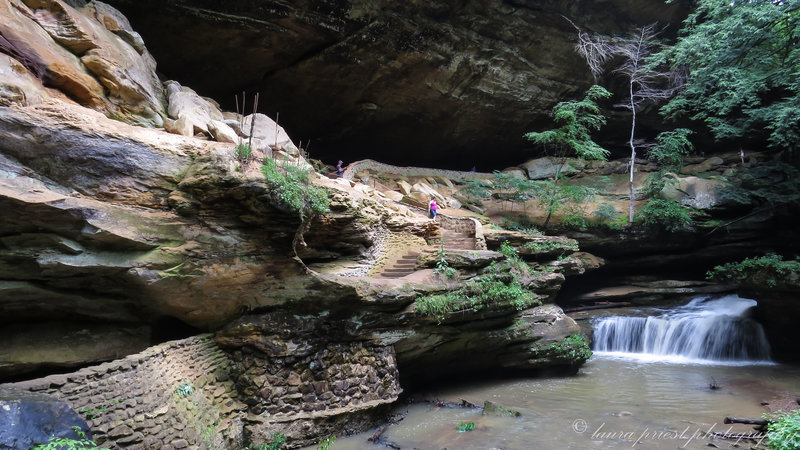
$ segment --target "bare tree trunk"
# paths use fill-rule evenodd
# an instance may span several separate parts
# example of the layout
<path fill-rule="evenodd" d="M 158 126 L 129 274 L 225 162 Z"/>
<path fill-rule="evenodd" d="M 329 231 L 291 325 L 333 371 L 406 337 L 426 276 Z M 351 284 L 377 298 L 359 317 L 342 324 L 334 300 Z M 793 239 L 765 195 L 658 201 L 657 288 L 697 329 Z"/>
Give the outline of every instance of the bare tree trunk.
<path fill-rule="evenodd" d="M 633 84 L 631 81 L 630 86 L 630 94 L 631 102 L 632 120 L 629 144 L 631 149 L 629 185 L 629 193 L 630 197 L 629 204 L 629 213 L 628 224 L 630 227 L 633 223 L 634 217 L 635 189 L 634 184 L 634 174 L 636 153 L 636 149 L 634 141 L 636 121 L 636 108 L 633 99 Z"/>
<path fill-rule="evenodd" d="M 635 191 L 634 182 L 636 148 L 634 139 L 637 115 L 637 95 L 639 95 L 643 87 L 640 83 L 642 78 L 647 76 L 640 71 L 640 67 L 646 55 L 646 45 L 648 33 L 646 26 L 640 29 L 638 40 L 632 49 L 629 65 L 629 107 L 632 113 L 630 138 L 629 143 L 631 150 L 629 185 L 629 211 L 628 226 L 632 226 L 634 218 Z M 639 88 L 634 90 L 635 86 Z"/>
<path fill-rule="evenodd" d="M 560 163 L 557 168 L 557 170 L 553 181 L 554 185 L 558 185 L 560 173 L 562 169 L 566 162 L 566 156 L 559 156 Z M 552 205 L 548 205 L 548 213 L 545 221 L 542 228 L 547 228 L 551 219 L 552 215 Z M 559 153 L 563 155 L 562 151 L 559 145 Z"/>
<path fill-rule="evenodd" d="M 629 144 L 631 149 L 629 185 L 629 209 L 628 226 L 632 225 L 634 220 L 635 192 L 634 180 L 636 155 L 635 132 L 638 108 L 645 103 L 654 103 L 671 98 L 680 86 L 682 79 L 676 71 L 661 71 L 650 68 L 646 65 L 647 58 L 658 45 L 655 40 L 661 31 L 655 29 L 655 24 L 644 26 L 628 37 L 595 36 L 584 32 L 568 18 L 564 17 L 578 30 L 578 44 L 575 49 L 585 58 L 595 80 L 603 70 L 603 65 L 617 57 L 622 61 L 612 72 L 624 76 L 629 83 L 629 97 L 624 104 L 618 105 L 631 110 L 632 116 Z"/>

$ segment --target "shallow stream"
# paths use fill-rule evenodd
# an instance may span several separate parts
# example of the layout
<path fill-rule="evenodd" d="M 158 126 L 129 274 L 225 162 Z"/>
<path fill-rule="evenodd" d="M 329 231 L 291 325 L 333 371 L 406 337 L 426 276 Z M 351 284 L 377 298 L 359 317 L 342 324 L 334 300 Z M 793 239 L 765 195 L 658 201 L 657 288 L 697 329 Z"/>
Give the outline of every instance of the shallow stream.
<path fill-rule="evenodd" d="M 432 403 L 421 402 L 396 408 L 395 412 L 405 418 L 387 429 L 383 437 L 405 449 L 608 449 L 631 448 L 656 449 L 706 449 L 711 444 L 720 448 L 732 448 L 736 441 L 710 437 L 708 433 L 756 433 L 749 425 L 723 425 L 725 416 L 758 418 L 768 409 L 762 402 L 775 403 L 800 396 L 800 367 L 776 364 L 763 360 L 763 355 L 749 345 L 743 347 L 760 361 L 733 356 L 728 345 L 722 353 L 708 346 L 709 360 L 694 352 L 689 359 L 673 354 L 674 346 L 654 346 L 657 355 L 647 351 L 648 346 L 616 347 L 607 340 L 603 344 L 614 352 L 597 352 L 575 376 L 476 381 L 421 394 L 423 398 L 459 402 L 463 399 L 478 405 L 489 400 L 521 413 L 520 418 L 482 416 L 480 409 L 435 407 Z M 742 299 L 727 299 L 724 304 L 694 302 L 664 313 L 664 321 L 686 321 L 690 315 L 699 322 L 695 325 L 655 323 L 649 332 L 637 318 L 630 326 L 641 328 L 646 338 L 618 329 L 617 333 L 628 339 L 655 339 L 659 345 L 672 338 L 691 343 L 686 333 L 706 333 L 720 326 L 707 327 L 710 315 L 725 323 L 742 321 L 748 308 L 734 308 Z M 372 432 L 339 439 L 331 449 L 378 449 L 367 441 Z M 475 431 L 458 433 L 457 426 L 464 422 L 475 422 Z M 741 448 L 750 448 L 756 444 L 748 440 Z M 603 319 L 620 322 L 618 318 Z"/>

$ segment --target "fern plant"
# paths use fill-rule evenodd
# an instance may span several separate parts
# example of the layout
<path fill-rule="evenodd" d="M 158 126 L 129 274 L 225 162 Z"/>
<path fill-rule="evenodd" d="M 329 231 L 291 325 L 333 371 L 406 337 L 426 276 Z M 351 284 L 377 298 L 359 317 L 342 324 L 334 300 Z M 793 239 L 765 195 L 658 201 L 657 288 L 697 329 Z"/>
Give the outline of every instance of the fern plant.
<path fill-rule="evenodd" d="M 106 448 L 101 448 L 92 440 L 87 438 L 85 433 L 79 426 L 73 426 L 72 428 L 78 437 L 79 439 L 63 438 L 52 436 L 49 439 L 47 443 L 34 445 L 31 450 L 109 450 Z"/>
<path fill-rule="evenodd" d="M 765 419 L 771 420 L 767 427 L 767 431 L 766 435 L 770 448 L 774 450 L 794 450 L 800 448 L 800 410 L 795 410 L 788 412 L 783 412 L 771 417 L 765 415 Z"/>

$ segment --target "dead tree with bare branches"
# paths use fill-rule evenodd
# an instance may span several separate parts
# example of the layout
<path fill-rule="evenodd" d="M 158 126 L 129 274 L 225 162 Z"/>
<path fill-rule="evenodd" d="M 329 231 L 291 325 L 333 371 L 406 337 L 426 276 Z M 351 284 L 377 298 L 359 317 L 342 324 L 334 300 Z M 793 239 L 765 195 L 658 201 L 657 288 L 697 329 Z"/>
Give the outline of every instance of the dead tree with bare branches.
<path fill-rule="evenodd" d="M 629 141 L 631 152 L 629 167 L 629 183 L 630 195 L 628 224 L 633 224 L 635 198 L 634 177 L 637 146 L 641 146 L 636 139 L 637 112 L 647 105 L 667 100 L 672 97 L 683 84 L 684 78 L 680 72 L 672 70 L 661 70 L 650 63 L 649 58 L 654 52 L 661 49 L 662 44 L 657 40 L 663 29 L 658 29 L 656 24 L 643 26 L 624 36 L 606 36 L 583 31 L 569 19 L 565 18 L 578 30 L 577 52 L 584 57 L 595 80 L 611 66 L 610 74 L 623 77 L 627 83 L 628 91 L 624 102 L 614 105 L 631 111 L 631 125 Z"/>

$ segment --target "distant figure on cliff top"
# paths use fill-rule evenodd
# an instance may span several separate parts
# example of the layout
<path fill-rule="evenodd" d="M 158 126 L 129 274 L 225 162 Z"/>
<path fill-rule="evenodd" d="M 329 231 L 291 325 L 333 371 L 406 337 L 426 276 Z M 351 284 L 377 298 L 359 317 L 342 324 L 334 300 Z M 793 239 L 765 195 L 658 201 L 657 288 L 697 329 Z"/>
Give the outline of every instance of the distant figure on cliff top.
<path fill-rule="evenodd" d="M 429 203 L 429 213 L 431 218 L 435 220 L 435 219 L 437 215 L 438 206 L 435 199 L 432 198 Z"/>
<path fill-rule="evenodd" d="M 476 172 L 476 167 L 474 166 L 469 170 L 472 172 Z"/>
<path fill-rule="evenodd" d="M 342 166 L 343 162 L 344 161 L 340 160 L 337 162 L 336 169 L 338 179 L 343 177 L 344 169 Z"/>
<path fill-rule="evenodd" d="M 739 155 L 741 160 L 741 164 L 744 165 L 745 161 L 745 151 L 742 149 L 740 149 Z"/>

